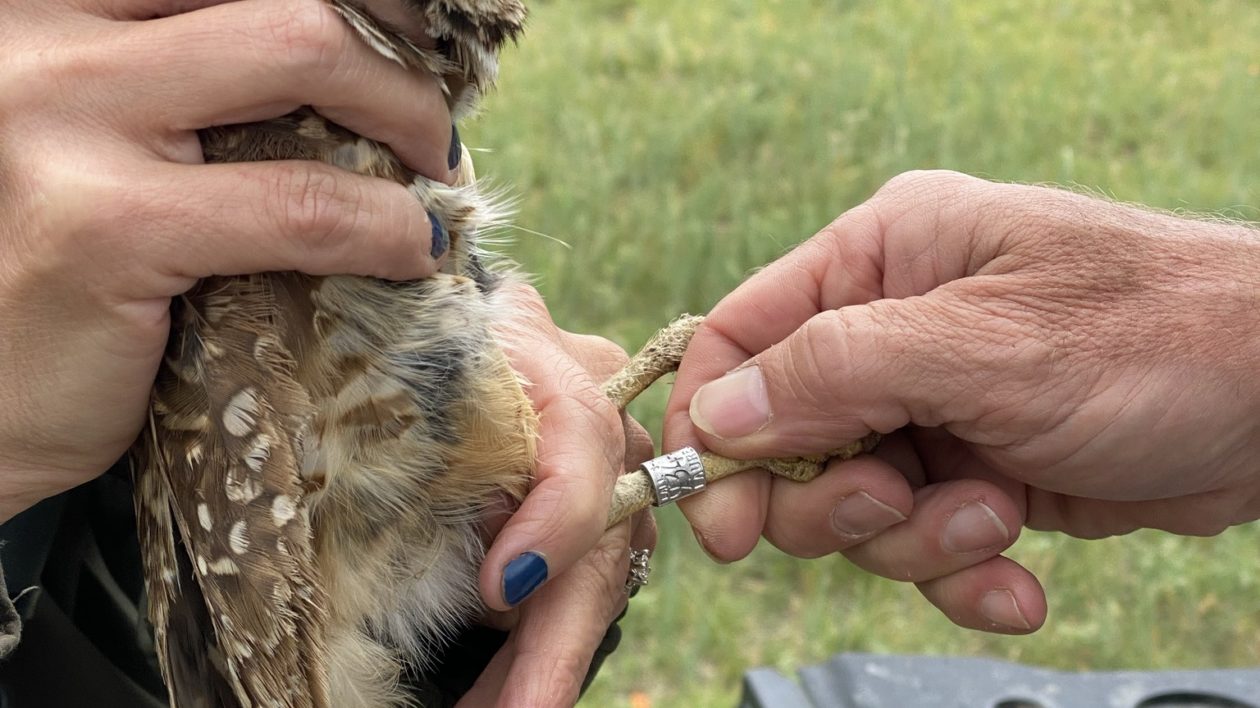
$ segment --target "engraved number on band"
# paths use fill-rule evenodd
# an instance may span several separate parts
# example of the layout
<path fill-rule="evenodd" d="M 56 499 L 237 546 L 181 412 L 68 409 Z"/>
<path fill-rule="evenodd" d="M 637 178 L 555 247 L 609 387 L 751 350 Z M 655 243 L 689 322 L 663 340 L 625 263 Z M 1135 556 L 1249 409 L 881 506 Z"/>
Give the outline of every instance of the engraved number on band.
<path fill-rule="evenodd" d="M 699 455 L 693 448 L 685 447 L 677 451 L 653 459 L 643 463 L 642 467 L 649 476 L 653 487 L 655 506 L 662 506 L 699 492 L 705 487 L 706 481 L 704 468 Z"/>

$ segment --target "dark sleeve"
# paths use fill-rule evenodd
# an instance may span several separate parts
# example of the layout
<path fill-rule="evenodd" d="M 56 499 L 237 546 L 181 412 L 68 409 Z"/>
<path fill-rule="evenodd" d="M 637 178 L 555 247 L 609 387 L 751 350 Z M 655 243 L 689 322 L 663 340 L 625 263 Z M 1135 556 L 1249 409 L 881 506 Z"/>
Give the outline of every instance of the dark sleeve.
<path fill-rule="evenodd" d="M 102 476 L 98 480 L 42 502 L 0 526 L 0 558 L 6 580 L 1 603 L 12 607 L 21 626 L 21 643 L 13 634 L 8 656 L 0 662 L 0 705 L 4 708 L 125 706 L 139 708 L 163 708 L 167 700 L 152 651 L 152 635 L 142 617 L 143 595 L 130 486 L 124 470 Z"/>
<path fill-rule="evenodd" d="M 495 654 L 507 641 L 509 633 L 484 627 L 473 627 L 462 633 L 443 654 L 437 667 L 432 671 L 422 675 L 408 677 L 413 692 L 422 705 L 447 708 L 455 705 L 462 696 L 468 692 Z M 591 664 L 581 689 L 583 694 L 590 686 L 607 657 L 618 647 L 622 636 L 619 621 L 626 615 L 624 610 L 609 628 L 593 656 Z"/>
<path fill-rule="evenodd" d="M 6 585 L 2 565 L 0 565 L 0 661 L 9 656 L 17 646 L 20 640 L 21 630 L 21 619 L 15 607 Z M 2 556 L 0 556 L 0 563 L 2 563 Z"/>

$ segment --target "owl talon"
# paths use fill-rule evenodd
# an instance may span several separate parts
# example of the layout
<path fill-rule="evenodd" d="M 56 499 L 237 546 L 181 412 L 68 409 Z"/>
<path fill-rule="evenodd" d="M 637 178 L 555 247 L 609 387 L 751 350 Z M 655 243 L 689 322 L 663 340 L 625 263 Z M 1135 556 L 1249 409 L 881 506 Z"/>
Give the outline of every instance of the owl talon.
<path fill-rule="evenodd" d="M 872 432 L 867 437 L 834 450 L 827 455 L 798 458 L 739 460 L 725 458 L 710 452 L 698 453 L 689 447 L 650 460 L 638 471 L 624 475 L 616 483 L 607 527 L 611 528 L 630 516 L 653 505 L 660 506 L 701 491 L 710 483 L 739 472 L 754 469 L 766 469 L 776 476 L 798 482 L 809 482 L 821 475 L 831 460 L 846 460 L 874 449 L 881 436 Z M 699 316 L 683 315 L 654 335 L 623 369 L 606 382 L 603 389 L 606 396 L 621 410 L 660 377 L 677 369 L 691 339 L 703 319 Z"/>

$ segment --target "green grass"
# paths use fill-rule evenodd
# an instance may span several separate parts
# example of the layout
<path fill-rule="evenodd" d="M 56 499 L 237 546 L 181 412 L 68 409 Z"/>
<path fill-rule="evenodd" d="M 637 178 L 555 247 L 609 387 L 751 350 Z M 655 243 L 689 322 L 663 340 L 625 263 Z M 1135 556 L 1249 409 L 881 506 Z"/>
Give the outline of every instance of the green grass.
<path fill-rule="evenodd" d="M 1256 219 L 1260 186 L 1260 4 L 1250 1 L 973 0 L 817 1 L 535 0 L 529 33 L 506 58 L 501 89 L 486 106 L 486 117 L 464 130 L 469 143 L 486 149 L 477 166 L 521 197 L 520 226 L 569 245 L 521 231 L 512 252 L 534 274 L 562 327 L 602 334 L 630 348 L 680 311 L 705 311 L 756 267 L 770 261 L 904 169 L 946 167 L 997 179 L 1087 186 L 1123 200 Z M 768 664 L 787 670 L 845 650 L 986 655 L 1070 669 L 1238 666 L 1260 663 L 1260 529 L 1245 526 L 1213 539 L 1183 539 L 1148 533 L 1092 544 L 1028 532 L 1011 553 L 1045 580 L 1052 601 L 1049 625 L 1031 638 L 998 638 L 954 628 L 907 587 L 861 574 L 838 558 L 802 563 L 763 546 L 747 562 L 720 568 L 701 554 L 677 513 L 665 512 L 652 585 L 634 601 L 623 646 L 588 696 L 589 706 L 620 706 L 642 691 L 658 706 L 731 706 L 744 668 Z M 658 427 L 665 392 L 658 389 L 634 408 L 650 429 Z"/>

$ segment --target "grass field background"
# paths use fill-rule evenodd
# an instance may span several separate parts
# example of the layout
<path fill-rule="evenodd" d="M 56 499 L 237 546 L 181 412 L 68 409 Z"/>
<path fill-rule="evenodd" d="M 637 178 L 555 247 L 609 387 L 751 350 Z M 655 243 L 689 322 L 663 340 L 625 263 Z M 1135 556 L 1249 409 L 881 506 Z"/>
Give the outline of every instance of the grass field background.
<path fill-rule="evenodd" d="M 1260 2 L 1236 1 L 932 0 L 813 1 L 535 0 L 528 35 L 506 58 L 501 89 L 464 136 L 481 149 L 477 166 L 520 196 L 520 231 L 513 252 L 534 274 L 562 327 L 602 334 L 630 348 L 681 311 L 704 312 L 755 268 L 777 257 L 902 170 L 945 167 L 996 179 L 1078 185 L 1129 201 L 1256 220 L 1260 182 Z M 837 557 L 803 563 L 763 545 L 749 561 L 721 568 L 702 555 L 678 513 L 666 511 L 651 586 L 635 600 L 625 626 L 627 638 L 583 703 L 590 706 L 732 706 L 745 668 L 766 664 L 786 670 L 844 651 L 984 655 L 1068 669 L 1240 666 L 1260 664 L 1260 527 L 1241 527 L 1213 539 L 1176 538 L 1152 533 L 1090 543 L 1027 532 L 1010 554 L 1037 572 L 1049 589 L 1051 613 L 1046 629 L 1026 639 L 993 637 L 955 628 L 908 587 L 864 575 Z M 659 386 L 634 409 L 656 431 L 666 390 Z"/>

